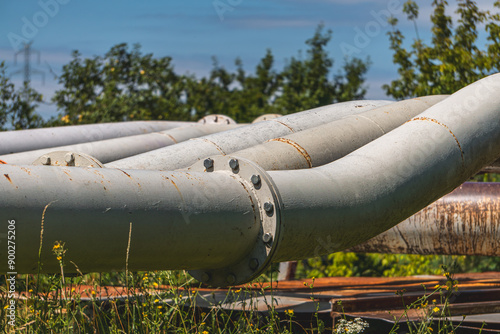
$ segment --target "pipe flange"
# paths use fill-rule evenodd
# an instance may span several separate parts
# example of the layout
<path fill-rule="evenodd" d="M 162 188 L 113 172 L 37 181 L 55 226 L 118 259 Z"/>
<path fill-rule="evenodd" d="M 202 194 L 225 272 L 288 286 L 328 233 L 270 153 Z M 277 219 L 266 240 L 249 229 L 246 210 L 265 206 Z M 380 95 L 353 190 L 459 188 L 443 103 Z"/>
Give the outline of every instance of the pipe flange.
<path fill-rule="evenodd" d="M 244 258 L 235 263 L 224 268 L 192 270 L 188 272 L 198 280 L 208 285 L 220 287 L 246 283 L 260 276 L 269 266 L 274 253 L 276 249 L 280 231 L 282 202 L 274 182 L 265 170 L 250 160 L 229 156 L 217 156 L 202 160 L 190 167 L 188 170 L 202 172 L 228 173 L 232 177 L 244 184 L 245 188 L 249 189 L 254 200 L 254 204 L 260 219 L 260 231 L 253 247 Z"/>
<path fill-rule="evenodd" d="M 99 161 L 91 156 L 83 153 L 79 153 L 68 151 L 54 151 L 43 155 L 34 161 L 32 165 L 60 166 L 90 167 L 91 168 L 104 168 L 103 164 Z"/>

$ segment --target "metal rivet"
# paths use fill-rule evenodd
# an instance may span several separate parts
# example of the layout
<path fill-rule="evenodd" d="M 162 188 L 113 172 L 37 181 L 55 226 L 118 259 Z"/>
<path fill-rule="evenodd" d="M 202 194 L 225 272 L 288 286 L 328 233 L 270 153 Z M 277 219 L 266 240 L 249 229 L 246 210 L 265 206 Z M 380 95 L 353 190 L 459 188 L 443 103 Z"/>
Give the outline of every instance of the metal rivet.
<path fill-rule="evenodd" d="M 229 162 L 229 166 L 233 169 L 237 169 L 239 167 L 239 163 L 237 159 L 231 159 Z"/>
<path fill-rule="evenodd" d="M 264 209 L 267 213 L 271 213 L 273 211 L 274 207 L 272 203 L 270 202 L 265 202 L 263 207 Z"/>
<path fill-rule="evenodd" d="M 258 268 L 259 264 L 259 263 L 258 259 L 254 258 L 250 259 L 249 265 L 250 269 L 255 270 Z"/>
<path fill-rule="evenodd" d="M 44 165 L 50 165 L 51 163 L 51 158 L 48 156 L 45 155 L 41 157 L 40 160 L 43 166 Z"/>
<path fill-rule="evenodd" d="M 232 284 L 234 284 L 236 281 L 236 276 L 233 274 L 229 274 L 226 278 L 227 283 Z"/>
<path fill-rule="evenodd" d="M 206 283 L 207 282 L 211 279 L 209 278 L 211 278 L 209 273 L 205 272 L 204 272 L 201 277 L 202 282 Z"/>
<path fill-rule="evenodd" d="M 271 243 L 273 239 L 273 235 L 270 233 L 266 233 L 263 235 L 263 239 L 264 243 Z"/>
<path fill-rule="evenodd" d="M 65 159 L 66 163 L 70 164 L 70 163 L 74 162 L 75 158 L 74 154 L 72 153 L 68 153 L 65 155 Z"/>
<path fill-rule="evenodd" d="M 255 175 L 255 174 L 251 176 L 251 182 L 256 186 L 260 184 L 261 183 L 261 179 L 260 175 Z"/>
<path fill-rule="evenodd" d="M 204 166 L 207 170 L 208 169 L 212 168 L 214 164 L 214 160 L 210 158 L 208 158 L 204 160 Z"/>

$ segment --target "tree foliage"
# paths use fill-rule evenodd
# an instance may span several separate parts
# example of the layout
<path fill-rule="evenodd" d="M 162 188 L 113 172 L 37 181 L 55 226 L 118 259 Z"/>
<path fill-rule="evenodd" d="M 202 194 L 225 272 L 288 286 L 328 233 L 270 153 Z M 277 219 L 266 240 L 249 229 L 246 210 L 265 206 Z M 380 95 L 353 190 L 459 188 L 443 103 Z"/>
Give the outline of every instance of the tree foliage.
<path fill-rule="evenodd" d="M 42 102 L 42 95 L 30 88 L 28 83 L 24 82 L 22 89 L 17 89 L 6 74 L 6 67 L 4 62 L 0 62 L 0 130 L 6 130 L 6 124 L 8 128 L 19 129 L 24 129 L 40 127 L 43 123 L 42 119 L 35 111 L 38 104 Z"/>
<path fill-rule="evenodd" d="M 403 9 L 409 20 L 414 22 L 416 31 L 416 38 L 409 49 L 403 48 L 404 36 L 397 28 L 398 19 L 392 17 L 389 21 L 393 30 L 388 34 L 393 52 L 393 61 L 398 67 L 399 78 L 382 87 L 387 94 L 397 99 L 401 99 L 434 94 L 450 94 L 477 80 L 500 70 L 500 18 L 499 14 L 480 9 L 473 0 L 457 0 L 458 8 L 456 12 L 458 19 L 455 27 L 451 16 L 447 14 L 448 2 L 444 0 L 434 0 L 432 4 L 434 9 L 431 19 L 432 25 L 432 37 L 430 43 L 425 43 L 419 36 L 416 21 L 419 15 L 418 6 L 414 1 L 410 0 L 404 4 Z M 477 46 L 478 34 L 478 26 L 485 25 L 487 43 L 484 49 Z M 494 8 L 500 8 L 500 1 L 495 1 Z"/>
<path fill-rule="evenodd" d="M 328 56 L 327 45 L 331 38 L 331 31 L 324 32 L 324 27 L 320 25 L 312 38 L 306 41 L 307 46 L 306 57 L 292 57 L 280 73 L 274 67 L 274 57 L 270 49 L 256 66 L 254 73 L 247 73 L 240 58 L 235 61 L 236 71 L 232 72 L 219 64 L 216 58 L 213 59 L 213 66 L 208 76 L 199 78 L 193 75 L 180 75 L 175 73 L 170 57 L 154 58 L 152 54 L 143 54 L 137 44 L 130 51 L 126 44 L 116 45 L 106 55 L 83 59 L 78 51 L 74 51 L 72 61 L 63 67 L 63 74 L 58 78 L 62 88 L 55 93 L 54 100 L 61 113 L 61 122 L 73 124 L 146 119 L 196 120 L 208 114 L 225 114 L 241 122 L 250 121 L 263 113 L 276 113 L 287 114 L 341 101 L 362 98 L 366 92 L 363 81 L 370 62 L 359 59 L 345 59 L 345 64 L 336 75 L 332 75 L 333 60 Z"/>

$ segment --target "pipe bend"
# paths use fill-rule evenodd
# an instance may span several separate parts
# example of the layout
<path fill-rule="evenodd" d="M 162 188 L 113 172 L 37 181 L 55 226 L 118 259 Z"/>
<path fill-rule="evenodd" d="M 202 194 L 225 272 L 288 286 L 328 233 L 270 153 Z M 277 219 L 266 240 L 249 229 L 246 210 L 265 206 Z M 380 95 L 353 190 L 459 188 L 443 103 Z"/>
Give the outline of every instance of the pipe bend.
<path fill-rule="evenodd" d="M 275 262 L 300 259 L 336 252 L 363 242 L 390 228 L 457 187 L 488 163 L 500 156 L 500 102 L 500 73 L 483 79 L 462 89 L 396 129 L 364 146 L 341 159 L 327 165 L 310 170 L 282 171 L 269 172 L 280 192 L 283 202 L 283 215 L 285 223 L 282 229 L 279 245 L 274 258 Z"/>

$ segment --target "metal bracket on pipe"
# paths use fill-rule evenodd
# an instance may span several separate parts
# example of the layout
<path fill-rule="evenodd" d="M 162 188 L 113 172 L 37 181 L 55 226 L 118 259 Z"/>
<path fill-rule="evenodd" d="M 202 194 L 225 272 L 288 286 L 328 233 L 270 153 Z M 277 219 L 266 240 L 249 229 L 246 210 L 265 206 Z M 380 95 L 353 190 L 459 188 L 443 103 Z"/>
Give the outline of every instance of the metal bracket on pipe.
<path fill-rule="evenodd" d="M 224 268 L 212 269 L 192 270 L 188 272 L 198 280 L 206 284 L 219 287 L 246 283 L 260 276 L 269 266 L 276 248 L 280 232 L 282 202 L 276 187 L 270 176 L 261 167 L 249 160 L 230 156 L 218 156 L 202 160 L 190 167 L 190 171 L 224 173 L 228 173 L 239 182 L 249 193 L 250 197 L 257 201 L 253 204 L 260 217 L 260 231 L 254 246 L 242 260 Z"/>
<path fill-rule="evenodd" d="M 55 151 L 43 155 L 34 161 L 32 165 L 60 166 L 90 167 L 91 168 L 104 168 L 103 164 L 96 159 L 89 155 L 83 153 L 79 153 L 68 151 Z"/>

